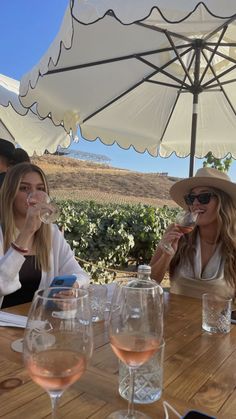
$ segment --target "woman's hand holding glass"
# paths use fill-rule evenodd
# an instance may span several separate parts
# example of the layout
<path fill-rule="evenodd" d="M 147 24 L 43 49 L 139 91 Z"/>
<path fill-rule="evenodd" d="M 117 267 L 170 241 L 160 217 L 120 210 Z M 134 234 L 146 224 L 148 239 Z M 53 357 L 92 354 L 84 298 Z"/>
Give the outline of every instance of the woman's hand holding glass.
<path fill-rule="evenodd" d="M 93 341 L 92 336 L 92 326 L 88 295 L 87 291 L 79 289 L 57 289 L 60 294 L 60 298 L 54 296 L 55 288 L 49 288 L 46 290 L 39 290 L 35 294 L 28 317 L 24 338 L 23 348 L 24 362 L 29 374 L 34 381 L 47 391 L 51 399 L 52 407 L 52 418 L 56 419 L 57 415 L 57 404 L 64 390 L 77 381 L 85 371 L 88 360 L 92 354 Z"/>
<path fill-rule="evenodd" d="M 118 358 L 124 362 L 129 368 L 130 378 L 130 399 L 128 411 L 121 411 L 115 412 L 108 416 L 109 419 L 120 419 L 125 418 L 140 419 L 149 418 L 145 414 L 135 411 L 133 407 L 134 385 L 134 373 L 136 369 L 150 359 L 158 349 L 163 335 L 163 316 L 162 289 L 155 281 L 147 280 L 134 279 L 125 283 L 120 283 L 115 289 L 112 301 L 109 322 L 109 334 L 111 347 Z"/>
<path fill-rule="evenodd" d="M 187 234 L 191 232 L 194 228 L 197 222 L 198 217 L 199 213 L 197 212 L 184 211 L 180 211 L 177 215 L 174 223 L 170 225 L 167 229 L 160 242 L 160 247 L 167 253 L 172 256 L 174 255 L 177 250 L 178 246 L 179 239 L 184 235 L 182 234 Z"/>
<path fill-rule="evenodd" d="M 36 190 L 38 191 L 33 192 L 28 195 L 27 202 L 29 207 L 33 206 L 40 210 L 39 211 L 39 216 L 41 221 L 46 224 L 52 223 L 56 221 L 59 215 L 59 209 L 55 202 L 50 198 L 46 192 L 41 190 Z"/>

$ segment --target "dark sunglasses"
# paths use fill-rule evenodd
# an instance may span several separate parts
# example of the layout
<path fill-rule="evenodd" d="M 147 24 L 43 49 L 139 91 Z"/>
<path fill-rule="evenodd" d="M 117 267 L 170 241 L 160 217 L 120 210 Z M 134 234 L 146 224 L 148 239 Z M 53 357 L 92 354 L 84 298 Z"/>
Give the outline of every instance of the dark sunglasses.
<path fill-rule="evenodd" d="M 201 193 L 197 195 L 191 193 L 184 196 L 185 203 L 188 205 L 193 205 L 195 199 L 197 199 L 200 204 L 207 204 L 210 202 L 211 198 L 216 196 L 214 193 L 210 192 L 204 192 L 206 193 Z"/>

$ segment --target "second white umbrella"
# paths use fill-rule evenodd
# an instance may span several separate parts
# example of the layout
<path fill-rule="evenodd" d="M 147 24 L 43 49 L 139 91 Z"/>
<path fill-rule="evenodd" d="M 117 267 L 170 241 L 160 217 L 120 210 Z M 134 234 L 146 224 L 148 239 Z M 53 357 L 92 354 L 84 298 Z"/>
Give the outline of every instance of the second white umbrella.
<path fill-rule="evenodd" d="M 10 141 L 16 145 L 18 145 L 26 151 L 31 156 L 35 153 L 38 155 L 42 155 L 47 150 L 52 153 L 56 151 L 59 144 L 63 147 L 68 147 L 71 142 L 71 136 L 64 130 L 63 126 L 56 126 L 49 117 L 43 119 L 38 116 L 34 107 L 27 109 L 22 105 L 19 99 L 19 83 L 18 81 L 0 74 L 0 138 Z"/>

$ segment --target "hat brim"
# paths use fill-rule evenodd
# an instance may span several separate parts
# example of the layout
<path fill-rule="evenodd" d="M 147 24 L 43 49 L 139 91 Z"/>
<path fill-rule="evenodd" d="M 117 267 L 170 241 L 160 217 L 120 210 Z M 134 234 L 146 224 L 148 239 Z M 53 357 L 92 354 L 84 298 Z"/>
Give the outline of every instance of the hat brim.
<path fill-rule="evenodd" d="M 209 187 L 215 188 L 221 190 L 230 196 L 236 206 L 236 184 L 227 180 L 221 179 L 214 179 L 207 177 L 194 177 L 192 178 L 184 179 L 175 183 L 170 189 L 170 195 L 173 200 L 180 206 L 185 209 L 189 208 L 184 201 L 184 196 L 190 192 L 193 188 L 205 186 L 211 188 Z"/>

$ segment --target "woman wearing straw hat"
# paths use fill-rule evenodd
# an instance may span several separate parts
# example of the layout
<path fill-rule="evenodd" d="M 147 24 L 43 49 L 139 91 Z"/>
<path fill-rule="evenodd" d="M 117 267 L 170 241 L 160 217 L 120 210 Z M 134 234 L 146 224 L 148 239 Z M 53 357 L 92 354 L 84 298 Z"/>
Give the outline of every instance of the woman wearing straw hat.
<path fill-rule="evenodd" d="M 165 274 L 169 269 L 171 285 L 170 292 L 200 298 L 204 292 L 210 292 L 227 297 L 234 297 L 236 288 L 236 184 L 232 182 L 227 174 L 212 168 L 205 167 L 198 170 L 195 176 L 177 182 L 170 188 L 170 194 L 173 200 L 184 209 L 199 213 L 195 227 L 191 233 L 183 234 L 175 224 L 170 225 L 164 234 L 163 240 L 172 247 L 173 252 L 166 251 L 164 246 L 159 245 L 151 261 L 152 271 L 152 278 L 161 282 Z"/>

